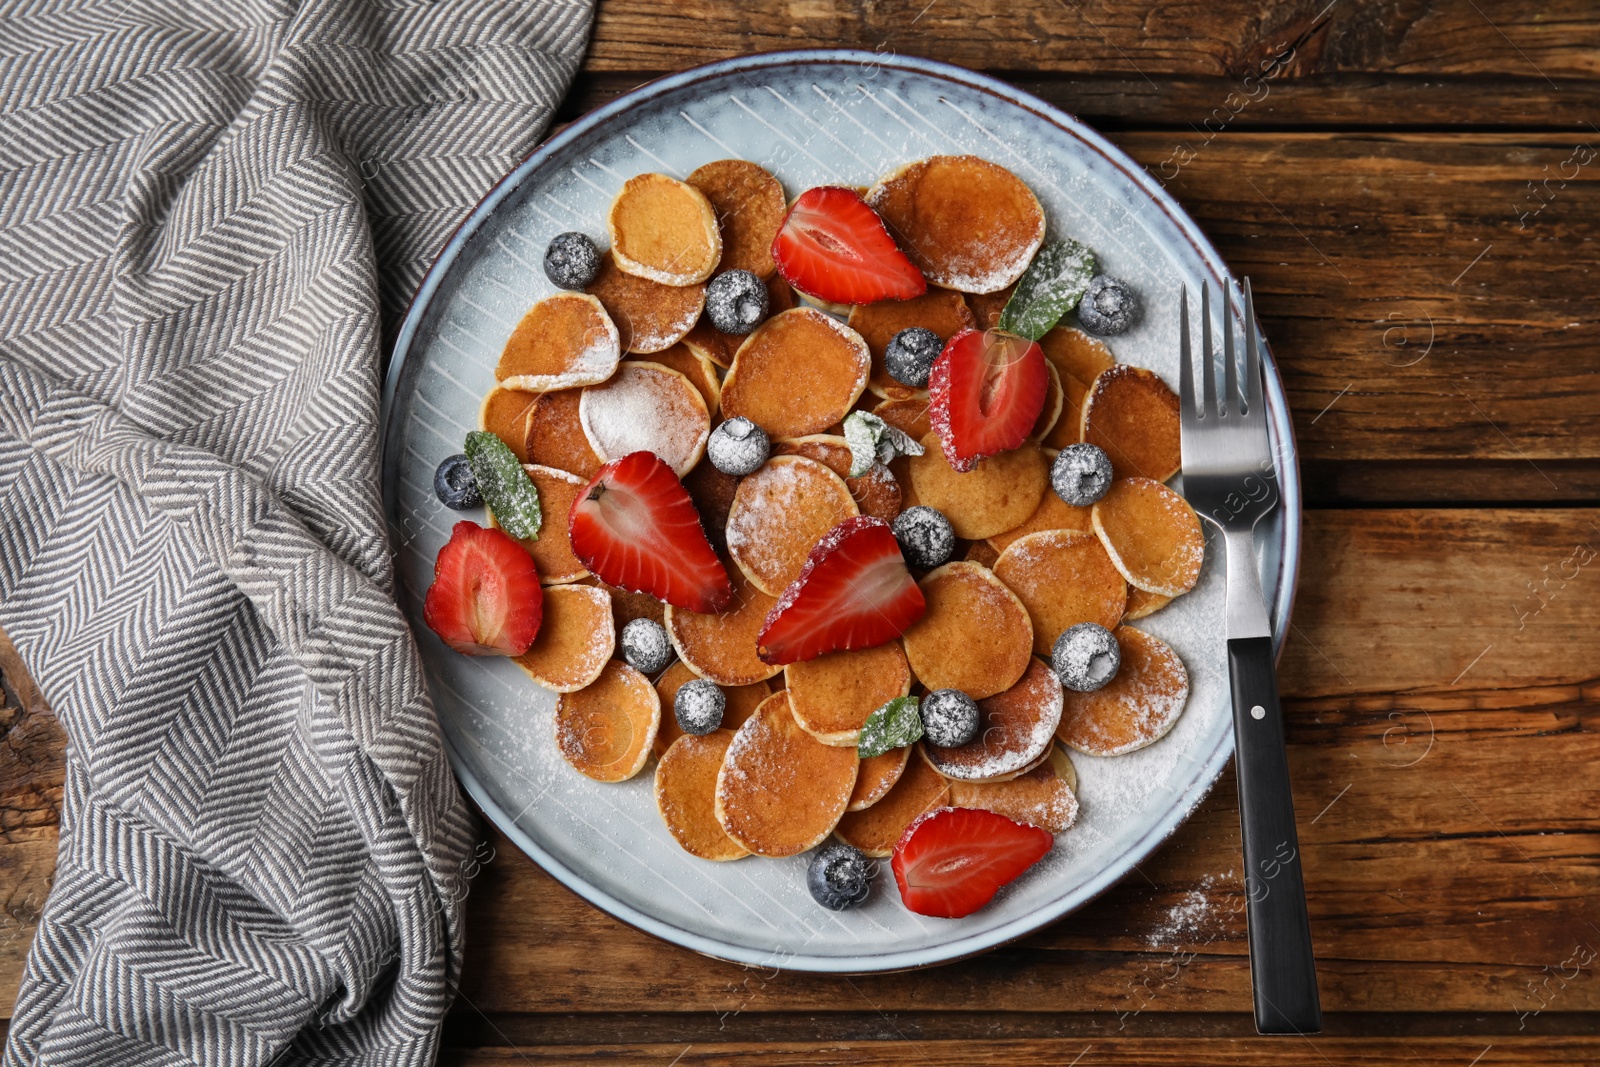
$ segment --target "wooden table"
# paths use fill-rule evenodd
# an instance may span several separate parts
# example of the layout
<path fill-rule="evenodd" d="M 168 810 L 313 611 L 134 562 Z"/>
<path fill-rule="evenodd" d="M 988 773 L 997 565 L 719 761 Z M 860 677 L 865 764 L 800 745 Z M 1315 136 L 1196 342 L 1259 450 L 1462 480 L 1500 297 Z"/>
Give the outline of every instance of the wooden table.
<path fill-rule="evenodd" d="M 924 55 L 994 72 L 1093 123 L 1165 181 L 1240 275 L 1249 274 L 1290 394 L 1307 489 L 1306 550 L 1282 681 L 1326 1031 L 1315 1039 L 1257 1039 L 1251 1025 L 1235 791 L 1231 772 L 1169 844 L 1099 901 L 1031 938 L 974 960 L 919 972 L 845 979 L 738 968 L 658 942 L 584 905 L 498 838 L 470 896 L 468 969 L 446 1031 L 447 1064 L 619 1062 L 686 1065 L 780 1058 L 795 1063 L 1219 1064 L 1592 1064 L 1600 1062 L 1600 910 L 1597 906 L 1600 614 L 1600 317 L 1600 23 L 1592 4 L 1435 0 L 1164 4 L 1063 0 L 790 0 L 621 0 L 601 3 L 590 56 L 559 118 L 568 120 L 652 76 L 724 56 L 789 47 L 840 45 Z M 60 730 L 15 677 L 0 773 L 1 1004 L 10 1005 L 53 862 L 60 791 Z"/>

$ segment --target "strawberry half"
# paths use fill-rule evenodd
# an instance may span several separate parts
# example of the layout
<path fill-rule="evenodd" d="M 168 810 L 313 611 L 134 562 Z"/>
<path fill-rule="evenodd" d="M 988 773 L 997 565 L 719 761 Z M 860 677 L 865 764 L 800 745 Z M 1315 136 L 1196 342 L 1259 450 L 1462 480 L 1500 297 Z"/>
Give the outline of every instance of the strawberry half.
<path fill-rule="evenodd" d="M 1048 393 L 1048 369 L 1039 343 L 1003 331 L 967 329 L 951 337 L 932 367 L 928 388 L 930 420 L 939 437 L 944 454 L 954 471 L 971 471 L 979 459 L 1022 445 L 1038 420 Z"/>
<path fill-rule="evenodd" d="M 772 254 L 783 279 L 800 292 L 825 301 L 844 304 L 864 304 L 886 299 L 906 299 L 923 295 L 928 287 L 924 276 L 896 245 L 877 213 L 851 188 L 826 186 L 809 189 L 800 195 L 784 219 L 772 244 Z"/>
<path fill-rule="evenodd" d="M 1020 823 L 986 810 L 946 807 L 924 814 L 909 825 L 893 850 L 892 867 L 903 901 L 909 910 L 924 915 L 956 919 L 971 914 L 989 902 L 999 889 L 1017 878 L 1053 848 L 1054 836 L 1041 828 Z"/>
<path fill-rule="evenodd" d="M 925 612 L 925 598 L 907 568 L 889 524 L 871 516 L 855 516 L 837 525 L 813 548 L 799 576 L 785 590 L 768 616 L 758 639 L 758 655 L 766 664 L 779 665 L 809 660 L 834 650 L 870 648 L 896 639 Z"/>
<path fill-rule="evenodd" d="M 728 574 L 709 543 L 692 499 L 670 467 L 652 452 L 639 450 L 604 465 L 572 504 L 568 534 L 575 554 L 596 577 L 611 585 L 646 593 L 678 608 L 699 613 L 721 613 L 731 604 L 733 593 Z"/>
<path fill-rule="evenodd" d="M 537 635 L 542 621 L 542 590 L 531 554 L 520 544 L 499 528 L 484 528 L 471 521 L 460 521 L 454 525 L 450 539 L 436 556 L 434 581 L 426 595 L 423 615 L 428 626 L 453 649 L 464 654 L 516 656 L 525 653 Z"/>

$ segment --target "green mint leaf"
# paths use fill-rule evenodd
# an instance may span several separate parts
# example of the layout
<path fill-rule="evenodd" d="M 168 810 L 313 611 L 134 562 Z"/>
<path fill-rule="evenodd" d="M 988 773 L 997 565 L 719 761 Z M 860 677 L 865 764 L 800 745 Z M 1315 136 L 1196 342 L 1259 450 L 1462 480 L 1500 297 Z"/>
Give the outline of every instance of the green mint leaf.
<path fill-rule="evenodd" d="M 537 540 L 542 524 L 542 511 L 537 489 L 510 448 L 494 434 L 484 431 L 472 431 L 467 434 L 464 450 L 481 494 L 497 522 L 512 537 L 522 540 Z"/>
<path fill-rule="evenodd" d="M 1069 238 L 1043 245 L 1021 278 L 1001 314 L 998 324 L 1000 329 L 1037 341 L 1076 306 L 1097 270 L 1096 259 L 1091 250 L 1077 241 Z"/>
<path fill-rule="evenodd" d="M 913 695 L 892 699 L 870 714 L 860 733 L 858 755 L 863 759 L 874 757 L 896 748 L 909 746 L 921 738 L 923 733 L 918 698 Z"/>

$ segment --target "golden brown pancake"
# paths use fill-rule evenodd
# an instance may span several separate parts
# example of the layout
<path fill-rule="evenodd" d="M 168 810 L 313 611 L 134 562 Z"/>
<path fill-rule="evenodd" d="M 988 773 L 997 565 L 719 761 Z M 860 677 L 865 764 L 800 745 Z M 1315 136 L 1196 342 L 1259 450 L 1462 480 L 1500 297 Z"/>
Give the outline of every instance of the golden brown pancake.
<path fill-rule="evenodd" d="M 835 828 L 836 837 L 869 856 L 880 858 L 889 857 L 907 827 L 919 816 L 948 804 L 950 788 L 948 781 L 936 772 L 921 753 L 921 746 L 913 746 L 919 750 L 911 753 L 899 779 L 884 797 L 864 811 L 846 813 Z"/>
<path fill-rule="evenodd" d="M 988 540 L 970 542 L 962 558 L 969 562 L 977 563 L 993 571 L 994 564 L 998 561 L 1000 554 Z"/>
<path fill-rule="evenodd" d="M 803 852 L 824 840 L 844 813 L 854 788 L 859 760 L 854 750 L 823 745 L 800 727 L 790 712 L 788 694 L 780 691 L 764 701 L 753 716 L 740 727 L 728 749 L 717 781 L 715 806 L 717 821 L 739 845 L 758 855 L 781 857 Z"/>
<path fill-rule="evenodd" d="M 658 811 L 671 834 L 685 850 L 699 858 L 716 861 L 730 861 L 749 855 L 748 851 L 727 836 L 715 817 L 716 784 L 727 749 L 735 735 L 731 729 L 719 729 L 702 736 L 680 736 L 660 757 L 654 780 L 654 790 Z"/>
<path fill-rule="evenodd" d="M 654 684 L 662 705 L 662 720 L 655 744 L 655 750 L 658 756 L 684 733 L 677 723 L 674 706 L 677 691 L 687 682 L 695 679 L 697 675 L 681 660 L 677 660 L 657 678 Z M 773 690 L 767 681 L 762 681 L 746 685 L 721 687 L 727 702 L 721 727 L 732 732 L 743 724 Z"/>
<path fill-rule="evenodd" d="M 811 550 L 831 528 L 859 512 L 844 481 L 823 465 L 800 456 L 777 456 L 739 482 L 725 528 L 729 553 L 740 570 L 761 590 L 777 597 L 798 576 Z"/>
<path fill-rule="evenodd" d="M 532 555 L 542 585 L 547 586 L 564 585 L 586 577 L 589 573 L 571 549 L 567 519 L 574 501 L 586 482 L 565 471 L 527 463 L 524 468 L 538 493 L 543 517 L 539 537 L 535 540 L 518 540 Z"/>
<path fill-rule="evenodd" d="M 614 628 L 619 635 L 627 624 L 637 618 L 647 618 L 664 625 L 664 604 L 649 594 L 624 589 L 604 583 L 591 575 L 578 583 L 603 589 L 610 595 Z"/>
<path fill-rule="evenodd" d="M 721 388 L 721 380 L 715 363 L 698 350 L 683 341 L 665 350 L 645 356 L 630 356 L 625 362 L 646 361 L 667 367 L 682 375 L 693 384 L 700 393 L 708 412 L 714 417 L 719 409 Z"/>
<path fill-rule="evenodd" d="M 856 783 L 846 812 L 862 811 L 870 807 L 886 796 L 902 775 L 912 754 L 912 747 L 901 747 L 860 761 Z"/>
<path fill-rule="evenodd" d="M 978 701 L 980 717 L 977 736 L 968 744 L 954 748 L 925 747 L 929 761 L 944 777 L 978 782 L 1008 779 L 1026 772 L 1047 755 L 1062 715 L 1063 687 L 1053 670 L 1039 659 L 1031 656 L 1021 679 L 1005 691 Z"/>
<path fill-rule="evenodd" d="M 908 695 L 912 678 L 904 652 L 898 641 L 873 648 L 832 652 L 807 661 L 788 664 L 784 674 L 792 712 L 800 725 L 824 744 L 855 747 L 867 718 L 891 699 Z"/>
<path fill-rule="evenodd" d="M 681 287 L 703 283 L 712 275 L 722 254 L 720 231 L 714 207 L 696 187 L 661 174 L 644 172 L 627 180 L 611 205 L 607 221 L 612 253 L 618 267 L 627 273 L 664 285 Z"/>
<path fill-rule="evenodd" d="M 1033 628 L 1033 650 L 1040 656 L 1050 656 L 1058 635 L 1077 623 L 1094 622 L 1111 631 L 1120 623 L 1126 603 L 1127 584 L 1094 533 L 1059 530 L 1030 534 L 1011 543 L 994 563 L 994 574 L 1011 589 L 1027 608 Z"/>
<path fill-rule="evenodd" d="M 946 459 L 936 432 L 923 437 L 924 455 L 908 458 L 911 484 L 919 502 L 943 512 L 959 538 L 980 539 L 1000 534 L 1021 524 L 1036 511 L 1049 483 L 1048 468 L 1040 448 L 1032 443 L 979 460 L 972 471 L 960 474 L 952 469 Z"/>
<path fill-rule="evenodd" d="M 687 183 L 701 192 L 712 205 L 721 228 L 722 253 L 714 274 L 736 269 L 750 271 L 765 279 L 776 271 L 770 248 L 787 211 L 784 192 L 778 180 L 758 164 L 738 159 L 726 159 L 703 164 L 687 177 Z"/>
<path fill-rule="evenodd" d="M 851 456 L 848 444 L 843 437 L 827 434 L 816 434 L 772 442 L 774 455 L 799 455 L 825 465 L 843 480 L 861 514 L 892 521 L 901 511 L 902 491 L 892 472 L 883 464 L 876 464 L 863 475 L 850 478 Z"/>
<path fill-rule="evenodd" d="M 488 394 L 480 410 L 480 426 L 500 438 L 511 450 L 520 462 L 529 462 L 527 452 L 528 418 L 538 399 L 539 394 L 497 387 Z"/>
<path fill-rule="evenodd" d="M 1008 689 L 1023 676 L 1031 661 L 1032 629 L 1025 606 L 993 573 L 980 564 L 962 561 L 949 563 L 927 574 L 919 584 L 926 600 L 926 614 L 902 636 L 911 671 L 930 691 L 954 687 L 979 700 Z"/>
<path fill-rule="evenodd" d="M 661 351 L 684 339 L 698 320 L 704 305 L 705 285 L 679 286 L 665 285 L 624 272 L 615 264 L 612 253 L 602 254 L 600 270 L 586 291 L 600 300 L 618 331 L 621 350 L 637 354 L 647 354 Z"/>
<path fill-rule="evenodd" d="M 594 453 L 582 431 L 579 413 L 582 388 L 572 388 L 538 394 L 527 415 L 524 462 L 565 470 L 587 481 L 599 470 L 603 462 Z"/>
<path fill-rule="evenodd" d="M 1073 530 L 1092 533 L 1091 508 L 1074 506 L 1066 503 L 1052 490 L 1047 489 L 1042 496 L 1039 506 L 1030 517 L 1018 526 L 986 539 L 998 551 L 1002 551 L 1020 537 L 1047 530 Z M 1046 460 L 1051 463 L 1054 458 L 1047 453 Z"/>
<path fill-rule="evenodd" d="M 570 585 L 546 589 L 543 598 L 543 617 L 536 639 L 524 654 L 514 658 L 519 666 L 536 682 L 557 693 L 569 693 L 595 682 L 613 653 L 615 638 L 609 594 L 603 589 L 581 585 Z"/>
<path fill-rule="evenodd" d="M 599 300 L 587 294 L 562 292 L 539 301 L 522 318 L 507 341 L 496 367 L 496 379 L 506 388 L 537 392 L 575 387 L 604 381 L 615 371 L 621 350 L 618 329 Z"/>
<path fill-rule="evenodd" d="M 1044 436 L 1043 443 L 1047 448 L 1058 449 L 1081 440 L 1081 408 L 1089 388 L 1099 374 L 1114 365 L 1115 361 L 1109 349 L 1100 341 L 1075 328 L 1058 326 L 1045 334 L 1039 342 L 1046 359 L 1056 370 L 1064 391 L 1062 411 L 1052 429 Z"/>
<path fill-rule="evenodd" d="M 901 167 L 868 190 L 866 201 L 877 210 L 902 247 L 931 283 L 969 293 L 991 293 L 1012 285 L 1021 276 L 1045 237 L 1045 215 L 1031 189 L 1006 168 L 975 156 L 935 156 Z"/>
<path fill-rule="evenodd" d="M 1065 401 L 1064 392 L 1059 372 L 1053 364 L 1046 361 L 1048 388 L 1045 403 L 1029 435 L 1030 440 L 1041 441 L 1051 432 L 1063 412 Z"/>
<path fill-rule="evenodd" d="M 908 386 L 891 377 L 885 367 L 885 350 L 890 340 L 902 330 L 912 327 L 923 327 L 931 330 L 945 342 L 955 334 L 974 325 L 974 319 L 960 293 L 945 289 L 930 288 L 925 295 L 905 300 L 888 300 L 852 307 L 848 324 L 860 334 L 869 347 L 873 364 L 867 387 L 873 394 L 886 399 L 926 398 L 926 389 Z"/>
<path fill-rule="evenodd" d="M 781 672 L 782 668 L 761 662 L 757 654 L 757 637 L 777 599 L 755 588 L 737 567 L 728 567 L 734 593 L 734 608 L 721 615 L 699 614 L 667 606 L 665 624 L 678 655 L 696 674 L 724 686 L 742 686 L 766 680 Z"/>
<path fill-rule="evenodd" d="M 1165 607 L 1174 598 L 1166 595 L 1150 593 L 1129 584 L 1127 600 L 1123 621 L 1132 621 L 1143 618 Z"/>
<path fill-rule="evenodd" d="M 1189 691 L 1188 674 L 1177 654 L 1162 640 L 1133 627 L 1123 626 L 1114 631 L 1122 656 L 1118 674 L 1101 689 L 1087 693 L 1067 691 L 1057 736 L 1069 747 L 1094 756 L 1114 756 L 1137 750 L 1158 740 L 1172 728 L 1183 710 Z"/>
<path fill-rule="evenodd" d="M 865 343 L 855 331 L 817 310 L 802 307 L 773 316 L 752 332 L 740 346 L 723 384 L 722 411 L 725 418 L 745 416 L 764 429 L 771 438 L 798 437 L 821 432 L 844 418 L 864 390 L 870 369 L 870 355 Z"/>
<path fill-rule="evenodd" d="M 1106 494 L 1092 508 L 1092 525 L 1115 566 L 1131 584 L 1145 591 L 1172 597 L 1187 592 L 1197 582 L 1204 558 L 1204 538 L 1198 518 L 1186 500 L 1178 493 L 1159 482 L 1146 478 L 1132 477 L 1114 481 Z"/>
<path fill-rule="evenodd" d="M 585 389 L 579 405 L 580 422 L 591 449 L 607 462 L 640 450 L 653 452 L 681 477 L 686 474 L 701 460 L 710 430 L 710 415 L 700 392 L 686 376 L 654 362 L 629 360 L 621 364 L 608 382 Z"/>
<path fill-rule="evenodd" d="M 703 530 L 712 544 L 720 550 L 725 548 L 725 530 L 728 516 L 740 478 L 720 471 L 704 456 L 693 470 L 681 480 L 690 495 L 701 517 Z"/>
<path fill-rule="evenodd" d="M 1015 283 L 995 292 L 986 294 L 966 293 L 966 301 L 976 320 L 975 328 L 982 330 L 998 328 L 1000 317 L 1015 288 Z"/>
<path fill-rule="evenodd" d="M 873 406 L 872 411 L 886 422 L 919 441 L 933 431 L 926 399 L 908 399 L 906 400 L 885 400 Z"/>
<path fill-rule="evenodd" d="M 1178 396 L 1153 372 L 1121 363 L 1102 372 L 1093 382 L 1083 405 L 1081 416 L 1081 439 L 1102 448 L 1111 459 L 1115 478 L 1138 476 L 1164 482 L 1177 472 L 1181 464 Z"/>
<path fill-rule="evenodd" d="M 703 313 L 701 317 L 682 341 L 723 369 L 729 368 L 745 336 L 722 333 L 713 326 Z M 793 292 L 779 276 L 774 275 L 764 280 L 769 296 L 768 318 L 792 309 L 798 306 Z"/>
<path fill-rule="evenodd" d="M 597 781 L 618 782 L 633 777 L 645 764 L 660 722 L 660 704 L 654 689 L 642 674 L 621 661 L 609 660 L 595 681 L 583 689 L 559 695 L 553 720 L 557 748 L 577 771 Z"/>
<path fill-rule="evenodd" d="M 1059 833 L 1069 828 L 1076 820 L 1079 808 L 1073 789 L 1057 772 L 1053 757 L 1014 779 L 992 783 L 952 782 L 950 792 L 951 806 L 992 811 L 1015 821 L 1040 827 L 1053 833 Z"/>

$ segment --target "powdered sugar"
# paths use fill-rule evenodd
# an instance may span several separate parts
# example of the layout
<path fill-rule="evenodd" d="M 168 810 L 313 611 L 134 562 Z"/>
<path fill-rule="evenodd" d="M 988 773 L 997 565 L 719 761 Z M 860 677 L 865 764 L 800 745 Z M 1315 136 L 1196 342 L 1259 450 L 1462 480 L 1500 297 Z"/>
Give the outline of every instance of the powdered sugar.
<path fill-rule="evenodd" d="M 709 415 L 700 393 L 684 376 L 659 364 L 631 360 L 621 364 L 607 383 L 585 389 L 579 403 L 579 418 L 586 438 L 598 456 L 607 461 L 641 450 L 653 452 L 683 477 L 700 459 L 710 431 Z"/>

